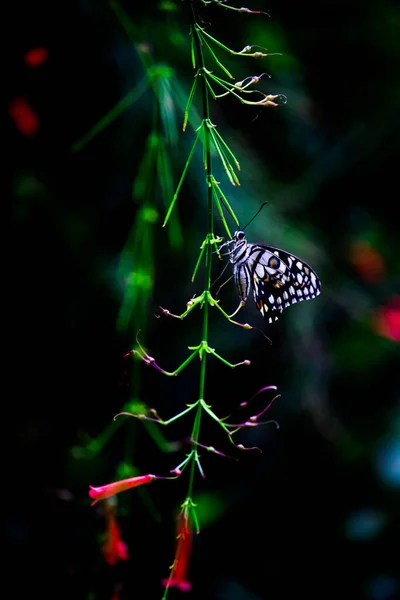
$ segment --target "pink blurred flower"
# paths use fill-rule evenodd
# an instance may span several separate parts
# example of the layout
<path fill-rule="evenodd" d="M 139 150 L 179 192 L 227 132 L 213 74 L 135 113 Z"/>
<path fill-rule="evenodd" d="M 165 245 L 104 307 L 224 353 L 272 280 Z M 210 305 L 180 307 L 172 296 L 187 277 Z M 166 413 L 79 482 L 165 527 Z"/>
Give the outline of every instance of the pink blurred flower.
<path fill-rule="evenodd" d="M 372 326 L 376 333 L 394 341 L 400 342 L 400 296 L 395 296 L 389 300 L 388 306 L 382 306 L 377 310 L 372 319 Z"/>
<path fill-rule="evenodd" d="M 115 506 L 108 506 L 106 510 L 106 530 L 103 544 L 102 544 L 101 548 L 105 561 L 110 565 L 115 566 L 118 561 L 127 560 L 129 557 L 127 545 L 122 538 L 121 530 L 117 521 L 115 513 Z"/>

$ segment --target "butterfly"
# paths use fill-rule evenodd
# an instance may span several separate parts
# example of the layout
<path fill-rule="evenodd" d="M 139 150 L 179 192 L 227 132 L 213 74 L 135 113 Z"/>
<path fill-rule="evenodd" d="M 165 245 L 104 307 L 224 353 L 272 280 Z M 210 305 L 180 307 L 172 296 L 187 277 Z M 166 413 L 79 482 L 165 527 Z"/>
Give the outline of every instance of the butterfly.
<path fill-rule="evenodd" d="M 229 259 L 233 267 L 233 275 L 238 293 L 243 303 L 246 302 L 252 288 L 254 301 L 264 318 L 270 323 L 278 319 L 278 315 L 286 308 L 298 302 L 315 298 L 321 292 L 321 282 L 313 269 L 299 258 L 285 251 L 268 245 L 248 243 L 244 231 L 236 231 L 233 236 L 226 244 L 234 244 L 229 252 Z M 269 311 L 276 314 L 271 316 Z"/>

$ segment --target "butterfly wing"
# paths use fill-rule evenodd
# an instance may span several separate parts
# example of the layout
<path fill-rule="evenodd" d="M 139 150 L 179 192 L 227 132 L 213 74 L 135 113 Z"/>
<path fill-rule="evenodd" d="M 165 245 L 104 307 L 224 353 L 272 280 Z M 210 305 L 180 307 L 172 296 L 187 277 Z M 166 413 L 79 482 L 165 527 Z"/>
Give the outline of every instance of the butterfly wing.
<path fill-rule="evenodd" d="M 253 289 L 253 296 L 257 307 L 263 315 L 270 323 L 278 319 L 278 315 L 286 308 L 298 302 L 314 298 L 320 293 L 321 287 L 320 281 L 314 270 L 306 263 L 297 257 L 280 249 L 269 246 L 254 244 L 248 260 L 248 267 L 250 271 Z M 273 311 L 274 315 L 267 315 L 268 311 Z"/>

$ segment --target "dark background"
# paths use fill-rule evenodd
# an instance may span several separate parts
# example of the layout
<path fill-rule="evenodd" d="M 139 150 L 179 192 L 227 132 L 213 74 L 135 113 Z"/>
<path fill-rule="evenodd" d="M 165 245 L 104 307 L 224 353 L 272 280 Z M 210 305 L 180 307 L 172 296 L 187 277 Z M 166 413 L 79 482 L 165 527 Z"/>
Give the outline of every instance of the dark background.
<path fill-rule="evenodd" d="M 300 255 L 316 268 L 323 285 L 319 299 L 286 310 L 277 326 L 267 329 L 250 300 L 241 319 L 266 330 L 272 345 L 257 331 L 242 331 L 215 315 L 211 320 L 210 345 L 233 363 L 249 357 L 253 365 L 232 371 L 210 359 L 205 399 L 224 416 L 264 385 L 276 385 L 281 395 L 268 414 L 280 423 L 249 431 L 237 441 L 262 448 L 262 453 L 236 453 L 205 418 L 201 440 L 239 458 L 239 462 L 204 453 L 205 482 L 196 478 L 194 501 L 198 501 L 202 532 L 196 539 L 191 563 L 192 597 L 249 600 L 293 597 L 389 600 L 399 596 L 399 359 L 398 160 L 398 8 L 391 2 L 260 3 L 245 5 L 270 11 L 270 15 L 242 15 L 212 7 L 199 7 L 208 31 L 237 51 L 252 41 L 284 56 L 264 59 L 263 65 L 227 58 L 238 79 L 267 69 L 272 79 L 262 79 L 261 90 L 288 95 L 288 104 L 277 109 L 246 107 L 229 98 L 212 105 L 212 119 L 241 162 L 241 189 L 231 188 L 216 163 L 216 173 L 242 224 L 250 219 L 264 199 L 270 203 L 247 230 L 248 240 L 274 244 Z M 118 266 L 125 247 L 135 269 L 139 259 L 127 242 L 143 199 L 131 194 L 152 122 L 153 94 L 150 90 L 78 151 L 71 148 L 147 74 L 143 58 L 172 67 L 169 92 L 177 119 L 176 134 L 168 138 L 171 172 L 176 186 L 193 138 L 193 129 L 181 133 L 182 103 L 191 86 L 187 15 L 179 4 L 124 2 L 125 21 L 132 24 L 130 36 L 108 2 L 81 1 L 69 3 L 12 3 L 7 58 L 11 79 L 5 93 L 9 109 L 4 150 L 11 201 L 11 230 L 6 249 L 10 306 L 5 315 L 6 345 L 5 428 L 6 549 L 14 598 L 34 593 L 45 597 L 111 598 L 117 584 L 121 598 L 161 598 L 160 580 L 167 575 L 173 556 L 174 514 L 185 496 L 187 481 L 159 482 L 140 492 L 127 492 L 118 499 L 119 520 L 131 559 L 114 567 L 106 566 L 99 547 L 105 519 L 100 505 L 90 508 L 87 486 L 103 484 L 132 469 L 165 475 L 183 459 L 190 418 L 161 433 L 169 440 L 183 440 L 179 453 L 164 452 L 141 423 L 126 421 L 113 430 L 112 418 L 132 398 L 155 407 L 166 419 L 198 397 L 198 365 L 196 361 L 177 378 L 168 379 L 139 363 L 123 360 L 140 328 L 150 353 L 168 370 L 173 370 L 200 339 L 201 314 L 193 313 L 183 322 L 154 317 L 160 304 L 179 314 L 192 295 L 201 291 L 201 272 L 193 285 L 189 281 L 206 228 L 204 172 L 198 155 L 178 200 L 175 236 L 161 228 L 165 207 L 159 185 L 149 191 L 157 216 L 145 254 L 151 281 L 145 305 L 135 304 L 131 321 L 116 327 L 127 286 Z M 24 98 L 38 118 L 37 128 L 25 134 L 11 110 L 16 98 Z M 227 312 L 237 306 L 234 286 L 229 282 L 220 294 Z M 34 68 L 25 58 L 32 48 L 47 48 L 47 60 Z M 262 408 L 268 394 L 256 400 Z M 217 218 L 216 232 L 225 235 Z M 216 260 L 215 278 L 222 270 Z"/>

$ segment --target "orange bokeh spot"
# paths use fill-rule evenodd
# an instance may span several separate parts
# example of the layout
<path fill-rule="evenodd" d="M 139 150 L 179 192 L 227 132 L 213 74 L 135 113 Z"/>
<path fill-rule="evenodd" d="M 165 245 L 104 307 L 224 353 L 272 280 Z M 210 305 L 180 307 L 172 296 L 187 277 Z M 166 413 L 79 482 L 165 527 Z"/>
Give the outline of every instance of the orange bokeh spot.
<path fill-rule="evenodd" d="M 28 137 L 35 135 L 38 131 L 40 126 L 40 122 L 38 117 L 25 98 L 21 97 L 17 97 L 10 103 L 8 111 L 18 130 L 24 135 Z"/>
<path fill-rule="evenodd" d="M 381 254 L 368 242 L 364 240 L 357 240 L 351 244 L 349 255 L 350 261 L 364 280 L 370 283 L 375 283 L 382 280 L 385 274 L 386 269 L 384 260 Z"/>
<path fill-rule="evenodd" d="M 38 47 L 30 50 L 24 55 L 24 60 L 27 65 L 31 67 L 35 67 L 39 66 L 44 63 L 47 59 L 48 53 L 47 49 L 43 47 Z"/>

